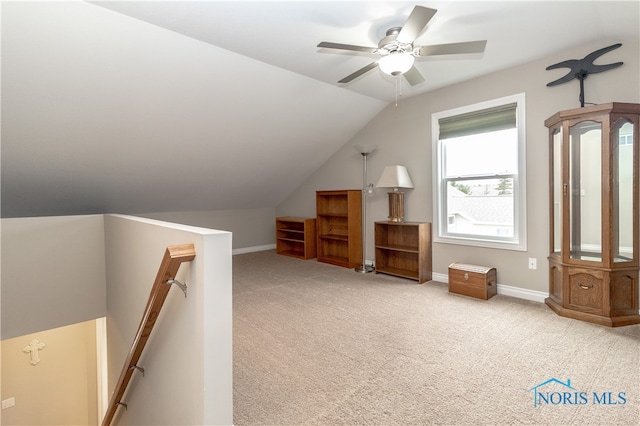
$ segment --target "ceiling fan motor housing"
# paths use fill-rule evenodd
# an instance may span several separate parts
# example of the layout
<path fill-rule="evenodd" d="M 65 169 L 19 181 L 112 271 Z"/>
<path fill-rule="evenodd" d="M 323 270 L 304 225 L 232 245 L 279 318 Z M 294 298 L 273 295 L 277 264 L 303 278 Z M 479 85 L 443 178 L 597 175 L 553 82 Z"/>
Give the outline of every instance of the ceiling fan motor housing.
<path fill-rule="evenodd" d="M 410 54 L 413 50 L 413 45 L 410 43 L 401 43 L 396 40 L 399 33 L 402 28 L 400 27 L 392 27 L 386 31 L 386 36 L 382 38 L 378 44 L 378 52 L 382 55 L 387 55 L 391 53 L 404 53 L 409 52 Z"/>

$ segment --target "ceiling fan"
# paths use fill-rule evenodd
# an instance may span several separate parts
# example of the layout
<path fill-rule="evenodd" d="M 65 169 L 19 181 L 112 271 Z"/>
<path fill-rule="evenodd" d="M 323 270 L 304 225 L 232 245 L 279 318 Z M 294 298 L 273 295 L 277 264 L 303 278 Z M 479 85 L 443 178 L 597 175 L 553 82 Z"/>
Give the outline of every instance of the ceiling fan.
<path fill-rule="evenodd" d="M 410 85 L 417 85 L 425 80 L 421 73 L 413 66 L 415 58 L 438 55 L 478 53 L 482 53 L 486 45 L 486 40 L 425 46 L 414 46 L 413 43 L 420 34 L 437 11 L 437 10 L 419 6 L 415 6 L 403 27 L 393 27 L 386 31 L 386 36 L 381 39 L 377 47 L 370 47 L 327 42 L 320 42 L 317 47 L 375 54 L 381 55 L 379 59 L 371 63 L 338 81 L 338 83 L 347 83 L 377 67 L 383 72 L 393 76 L 404 75 Z"/>

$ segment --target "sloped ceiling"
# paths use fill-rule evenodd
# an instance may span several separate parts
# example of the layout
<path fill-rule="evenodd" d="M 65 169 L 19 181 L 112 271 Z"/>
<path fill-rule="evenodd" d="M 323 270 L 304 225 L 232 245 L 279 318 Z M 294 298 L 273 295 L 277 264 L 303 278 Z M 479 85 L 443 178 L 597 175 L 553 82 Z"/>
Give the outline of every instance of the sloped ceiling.
<path fill-rule="evenodd" d="M 637 1 L 531 1 L 513 0 L 491 1 L 468 1 L 454 0 L 419 2 L 394 1 L 168 1 L 137 1 L 101 0 L 93 3 L 269 64 L 351 91 L 390 102 L 395 99 L 394 79 L 375 69 L 345 86 L 336 82 L 377 59 L 377 55 L 317 48 L 319 41 L 325 41 L 375 47 L 390 27 L 403 26 L 416 4 L 438 10 L 413 45 L 432 45 L 479 40 L 488 40 L 484 54 L 431 56 L 418 59 L 415 65 L 427 81 L 411 87 L 401 78 L 403 97 L 411 96 L 543 57 L 561 50 L 608 38 L 638 38 L 639 5 Z"/>
<path fill-rule="evenodd" d="M 315 48 L 320 40 L 374 46 L 387 28 L 403 24 L 415 3 L 403 2 L 113 2 L 2 2 L 2 44 L 1 215 L 7 217 L 115 212 L 124 213 L 275 207 L 395 98 L 394 82 L 376 70 L 345 86 L 335 81 L 372 61 L 372 57 L 331 53 Z M 485 54 L 424 60 L 417 65 L 428 81 L 417 87 L 403 87 L 403 96 L 412 96 L 595 40 L 638 37 L 638 2 L 419 2 L 439 10 L 417 43 L 431 44 L 488 39 Z"/>
<path fill-rule="evenodd" d="M 385 106 L 384 102 L 317 81 L 87 3 L 50 3 L 2 3 L 2 217 L 97 213 L 108 212 L 132 213 L 191 210 L 217 210 L 275 206 Z"/>

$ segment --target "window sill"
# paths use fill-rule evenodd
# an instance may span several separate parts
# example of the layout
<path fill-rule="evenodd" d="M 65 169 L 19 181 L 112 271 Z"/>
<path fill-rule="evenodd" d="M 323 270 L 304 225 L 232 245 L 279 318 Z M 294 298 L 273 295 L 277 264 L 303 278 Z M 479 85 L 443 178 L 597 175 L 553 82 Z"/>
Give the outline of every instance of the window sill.
<path fill-rule="evenodd" d="M 482 248 L 487 248 L 527 252 L 527 246 L 526 242 L 506 242 L 492 241 L 468 238 L 442 237 L 433 237 L 433 243 L 460 245 Z"/>

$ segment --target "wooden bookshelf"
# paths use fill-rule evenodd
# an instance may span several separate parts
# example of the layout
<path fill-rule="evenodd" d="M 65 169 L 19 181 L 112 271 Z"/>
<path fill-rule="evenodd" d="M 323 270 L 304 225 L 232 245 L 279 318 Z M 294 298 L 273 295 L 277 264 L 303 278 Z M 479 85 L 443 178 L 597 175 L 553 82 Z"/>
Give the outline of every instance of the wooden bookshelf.
<path fill-rule="evenodd" d="M 276 220 L 276 253 L 307 260 L 316 257 L 316 220 L 312 218 L 278 217 Z"/>
<path fill-rule="evenodd" d="M 383 273 L 410 279 L 423 283 L 432 279 L 431 227 L 431 223 L 393 222 L 376 222 L 374 230 L 375 236 L 375 251 L 376 273 Z"/>
<path fill-rule="evenodd" d="M 316 191 L 316 207 L 317 215 L 316 219 L 318 243 L 317 248 L 318 261 L 344 267 L 355 268 L 362 262 L 362 190 L 335 190 L 331 191 Z"/>

